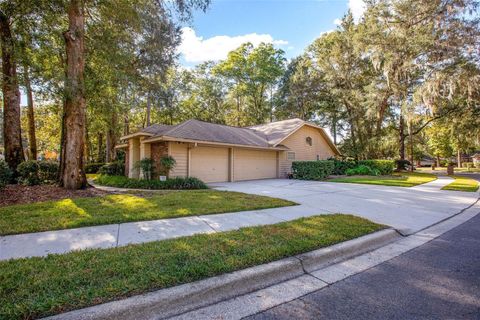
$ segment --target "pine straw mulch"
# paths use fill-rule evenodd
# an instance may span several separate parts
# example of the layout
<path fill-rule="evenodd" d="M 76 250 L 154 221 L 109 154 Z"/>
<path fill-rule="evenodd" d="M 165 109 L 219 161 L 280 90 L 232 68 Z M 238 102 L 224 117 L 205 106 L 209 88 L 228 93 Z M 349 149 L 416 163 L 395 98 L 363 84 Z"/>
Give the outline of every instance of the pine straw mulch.
<path fill-rule="evenodd" d="M 23 186 L 25 185 L 7 185 L 6 187 L 0 190 L 0 207 L 18 204 L 24 204 L 44 201 L 53 200 L 59 200 L 69 198 L 92 197 L 100 196 L 110 193 L 108 192 L 91 187 L 81 190 L 67 190 L 57 186 L 53 185 Z"/>

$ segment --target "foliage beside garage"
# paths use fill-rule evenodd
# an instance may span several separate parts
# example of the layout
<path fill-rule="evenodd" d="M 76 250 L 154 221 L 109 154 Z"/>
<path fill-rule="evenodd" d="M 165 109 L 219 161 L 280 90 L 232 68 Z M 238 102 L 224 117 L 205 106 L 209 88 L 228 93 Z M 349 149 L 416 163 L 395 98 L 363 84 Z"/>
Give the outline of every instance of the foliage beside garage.
<path fill-rule="evenodd" d="M 292 164 L 292 171 L 294 179 L 309 180 L 323 180 L 333 173 L 334 169 L 334 162 L 331 160 L 319 160 L 317 161 L 294 161 Z"/>

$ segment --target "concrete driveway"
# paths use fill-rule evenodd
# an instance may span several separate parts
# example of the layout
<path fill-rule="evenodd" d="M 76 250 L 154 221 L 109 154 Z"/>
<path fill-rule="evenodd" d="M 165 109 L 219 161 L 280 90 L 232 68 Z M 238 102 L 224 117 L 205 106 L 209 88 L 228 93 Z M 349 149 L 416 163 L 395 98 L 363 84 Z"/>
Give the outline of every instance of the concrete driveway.
<path fill-rule="evenodd" d="M 278 218 L 289 220 L 297 217 L 328 213 L 341 213 L 352 214 L 366 218 L 376 222 L 392 226 L 404 234 L 411 234 L 449 217 L 474 204 L 479 197 L 479 192 L 460 192 L 439 190 L 444 186 L 452 182 L 452 178 L 440 177 L 435 181 L 411 188 L 341 183 L 276 179 L 211 184 L 215 188 L 221 190 L 235 191 L 281 198 L 297 202 L 301 206 L 291 207 L 287 210 L 272 210 L 268 215 L 278 215 Z"/>

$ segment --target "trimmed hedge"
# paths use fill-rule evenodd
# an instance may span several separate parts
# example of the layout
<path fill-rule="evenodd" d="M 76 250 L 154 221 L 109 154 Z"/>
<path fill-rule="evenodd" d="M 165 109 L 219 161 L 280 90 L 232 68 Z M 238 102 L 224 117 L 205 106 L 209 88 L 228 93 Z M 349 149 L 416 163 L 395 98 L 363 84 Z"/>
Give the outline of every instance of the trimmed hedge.
<path fill-rule="evenodd" d="M 167 189 L 178 190 L 209 189 L 208 188 L 205 183 L 198 179 L 193 177 L 181 178 L 183 177 L 178 177 L 167 179 L 166 181 L 154 180 L 136 179 L 128 178 L 124 176 L 115 176 L 101 175 L 95 179 L 95 183 L 100 185 L 113 187 L 138 189 L 161 190 Z"/>
<path fill-rule="evenodd" d="M 395 161 L 391 160 L 360 160 L 359 162 L 358 160 L 358 165 L 362 165 L 370 167 L 373 170 L 378 170 L 381 176 L 382 175 L 388 175 L 392 174 L 395 168 Z"/>
<path fill-rule="evenodd" d="M 119 176 L 124 175 L 125 171 L 125 164 L 121 161 L 114 161 L 116 162 L 107 163 L 100 168 L 98 172 L 102 175 L 104 175 Z"/>
<path fill-rule="evenodd" d="M 0 189 L 1 189 L 7 185 L 11 181 L 13 173 L 4 160 L 0 160 Z"/>
<path fill-rule="evenodd" d="M 345 175 L 347 170 L 355 168 L 357 165 L 356 161 L 354 160 L 339 160 L 334 158 L 332 159 L 328 159 L 331 160 L 334 162 L 334 170 L 332 174 L 337 175 Z"/>
<path fill-rule="evenodd" d="M 316 161 L 294 161 L 292 164 L 292 169 L 294 179 L 309 180 L 323 180 L 333 173 L 335 168 L 334 161 L 330 160 L 320 160 Z"/>
<path fill-rule="evenodd" d="M 25 185 L 30 185 L 30 186 L 42 184 L 51 184 L 57 182 L 57 176 L 59 168 L 59 163 L 52 161 L 41 161 L 29 160 L 25 161 L 18 165 L 17 169 L 19 177 L 19 182 Z"/>
<path fill-rule="evenodd" d="M 363 175 L 374 176 L 378 176 L 380 173 L 378 169 L 372 169 L 371 167 L 364 165 L 359 165 L 354 168 L 353 168 L 346 170 L 346 175 L 350 176 L 355 175 Z"/>
<path fill-rule="evenodd" d="M 85 173 L 90 174 L 95 174 L 99 172 L 100 168 L 106 164 L 107 163 L 90 163 L 86 165 L 85 166 Z"/>

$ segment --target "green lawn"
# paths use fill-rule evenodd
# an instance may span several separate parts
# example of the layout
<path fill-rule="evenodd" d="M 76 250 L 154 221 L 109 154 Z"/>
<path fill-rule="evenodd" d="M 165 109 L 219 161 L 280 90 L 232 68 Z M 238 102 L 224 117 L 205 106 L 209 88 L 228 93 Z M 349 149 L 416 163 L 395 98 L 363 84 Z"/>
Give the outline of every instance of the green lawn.
<path fill-rule="evenodd" d="M 480 168 L 459 168 L 455 167 L 454 170 L 454 172 L 462 172 L 480 173 Z M 428 167 L 417 167 L 416 170 L 419 171 L 425 171 L 430 172 L 432 168 Z M 447 171 L 447 167 L 436 167 L 435 171 Z"/>
<path fill-rule="evenodd" d="M 328 180 L 328 182 L 356 183 L 361 184 L 383 185 L 386 186 L 411 187 L 426 183 L 437 179 L 436 175 L 425 173 L 405 173 L 395 173 L 391 176 L 356 176 L 336 178 Z"/>
<path fill-rule="evenodd" d="M 73 228 L 97 225 L 188 216 L 269 208 L 294 205 L 295 203 L 280 199 L 234 192 L 207 190 L 197 190 L 193 191 L 167 191 L 133 194 L 113 194 L 101 197 L 65 199 L 61 200 L 9 206 L 0 208 L 0 235 L 24 233 Z"/>
<path fill-rule="evenodd" d="M 460 191 L 469 192 L 474 192 L 478 190 L 479 188 L 479 183 L 475 180 L 468 177 L 462 176 L 452 176 L 455 180 L 455 181 L 444 187 L 441 189 L 444 190 Z"/>
<path fill-rule="evenodd" d="M 267 226 L 253 227 L 222 233 L 206 234 L 116 248 L 74 252 L 62 255 L 51 255 L 47 257 L 13 260 L 0 262 L 0 319 L 21 319 L 42 317 L 130 296 L 157 289 L 169 287 L 269 262 L 355 238 L 379 230 L 385 227 L 364 219 L 349 215 L 336 214 L 315 216 Z"/>

